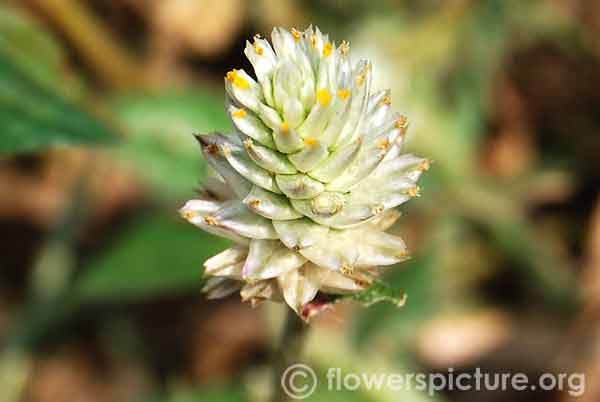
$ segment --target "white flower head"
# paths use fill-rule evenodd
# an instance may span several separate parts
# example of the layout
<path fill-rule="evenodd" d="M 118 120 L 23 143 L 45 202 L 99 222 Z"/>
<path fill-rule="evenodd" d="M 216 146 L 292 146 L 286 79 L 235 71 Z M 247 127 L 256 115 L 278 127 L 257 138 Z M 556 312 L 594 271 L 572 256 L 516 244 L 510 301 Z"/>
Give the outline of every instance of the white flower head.
<path fill-rule="evenodd" d="M 229 134 L 214 133 L 198 136 L 205 158 L 217 173 L 216 177 L 207 181 L 200 198 L 187 202 L 180 212 L 190 222 L 207 231 L 233 240 L 237 245 L 205 261 L 205 274 L 210 276 L 204 288 L 209 298 L 223 297 L 239 290 L 243 299 L 255 303 L 266 299 L 283 300 L 306 320 L 315 309 L 310 303 L 319 294 L 341 294 L 361 291 L 369 287 L 383 266 L 395 264 L 408 258 L 403 239 L 385 232 L 400 215 L 394 208 L 419 194 L 418 178 L 429 166 L 428 160 L 400 152 L 408 125 L 407 118 L 392 111 L 389 89 L 371 93 L 371 64 L 364 59 L 352 65 L 348 42 L 337 45 L 317 29 L 311 27 L 303 32 L 275 28 L 272 33 L 272 44 L 258 36 L 246 43 L 245 54 L 254 67 L 256 79 L 241 69 L 226 73 L 227 111 L 237 131 Z"/>

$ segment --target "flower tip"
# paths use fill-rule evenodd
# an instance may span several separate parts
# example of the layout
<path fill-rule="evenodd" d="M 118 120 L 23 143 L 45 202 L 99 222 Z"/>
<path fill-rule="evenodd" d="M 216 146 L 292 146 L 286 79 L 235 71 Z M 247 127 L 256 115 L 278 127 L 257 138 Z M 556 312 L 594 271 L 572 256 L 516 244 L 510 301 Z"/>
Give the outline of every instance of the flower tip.
<path fill-rule="evenodd" d="M 418 168 L 421 171 L 427 171 L 429 170 L 431 165 L 431 161 L 427 159 L 424 159 L 420 164 Z"/>
<path fill-rule="evenodd" d="M 301 39 L 302 35 L 302 33 L 294 28 L 291 28 L 291 33 L 294 38 L 295 41 L 297 42 Z"/>
<path fill-rule="evenodd" d="M 209 226 L 218 226 L 218 222 L 216 218 L 212 216 L 208 215 L 210 216 L 205 216 L 204 219 L 205 223 Z"/>
<path fill-rule="evenodd" d="M 181 208 L 180 208 L 178 212 L 179 212 L 180 216 L 188 221 L 190 221 L 194 218 L 196 217 L 196 213 L 194 211 L 190 210 L 187 203 Z"/>
<path fill-rule="evenodd" d="M 203 134 L 197 133 L 193 133 L 193 135 L 197 141 L 198 141 L 201 146 L 206 146 L 209 144 Z"/>
<path fill-rule="evenodd" d="M 419 186 L 416 186 L 409 189 L 408 189 L 407 193 L 411 198 L 420 197 L 420 192 L 421 190 Z"/>

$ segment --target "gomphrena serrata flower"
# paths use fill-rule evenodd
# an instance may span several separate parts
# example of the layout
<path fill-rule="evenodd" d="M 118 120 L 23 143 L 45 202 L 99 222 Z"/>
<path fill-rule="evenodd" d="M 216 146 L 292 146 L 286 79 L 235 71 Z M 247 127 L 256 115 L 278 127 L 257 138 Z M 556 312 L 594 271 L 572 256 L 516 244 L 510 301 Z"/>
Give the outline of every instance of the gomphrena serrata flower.
<path fill-rule="evenodd" d="M 385 232 L 400 215 L 394 208 L 419 194 L 418 178 L 429 166 L 428 160 L 400 152 L 408 125 L 407 118 L 392 111 L 390 92 L 386 90 L 371 93 L 371 63 L 363 60 L 351 65 L 348 42 L 342 42 L 338 47 L 317 29 L 310 27 L 304 32 L 275 28 L 272 33 L 272 44 L 258 36 L 246 44 L 245 53 L 255 69 L 256 79 L 240 69 L 226 73 L 225 84 L 228 96 L 226 108 L 237 131 L 229 134 L 214 133 L 198 135 L 204 157 L 218 174 L 206 181 L 198 198 L 187 202 L 181 210 L 182 216 L 195 225 L 209 232 L 231 239 L 238 244 L 205 261 L 205 274 L 211 277 L 204 288 L 210 298 L 222 297 L 240 290 L 242 299 L 255 303 L 266 299 L 283 300 L 306 320 L 310 314 L 309 304 L 319 293 L 340 294 L 362 291 L 369 287 L 380 273 L 380 267 L 395 264 L 408 258 L 403 239 Z"/>

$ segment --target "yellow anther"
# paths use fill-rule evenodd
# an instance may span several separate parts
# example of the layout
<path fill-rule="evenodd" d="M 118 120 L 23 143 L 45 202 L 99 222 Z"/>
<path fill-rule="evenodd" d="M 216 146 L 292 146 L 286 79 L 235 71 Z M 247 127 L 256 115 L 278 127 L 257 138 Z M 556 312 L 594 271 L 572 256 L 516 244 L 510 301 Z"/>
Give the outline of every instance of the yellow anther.
<path fill-rule="evenodd" d="M 204 149 L 207 153 L 211 155 L 218 155 L 219 153 L 219 148 L 217 145 L 213 144 L 207 144 Z"/>
<path fill-rule="evenodd" d="M 204 219 L 207 225 L 212 226 L 217 226 L 218 224 L 218 222 L 216 218 L 212 216 L 205 216 Z"/>
<path fill-rule="evenodd" d="M 417 186 L 414 187 L 409 189 L 408 188 L 407 194 L 412 198 L 419 197 L 420 195 L 420 188 Z"/>
<path fill-rule="evenodd" d="M 354 267 L 353 267 L 347 263 L 343 263 L 340 269 L 341 273 L 345 275 L 352 275 L 354 272 Z"/>
<path fill-rule="evenodd" d="M 324 88 L 317 91 L 317 98 L 319 102 L 322 106 L 326 106 L 330 103 L 332 96 L 329 90 Z"/>
<path fill-rule="evenodd" d="M 311 45 L 314 49 L 315 48 L 317 47 L 317 43 L 318 39 L 316 35 L 314 33 L 311 37 Z"/>
<path fill-rule="evenodd" d="M 373 215 L 377 215 L 384 211 L 384 205 L 380 204 L 376 204 L 371 207 L 371 212 Z"/>
<path fill-rule="evenodd" d="M 350 49 L 349 43 L 348 42 L 344 40 L 341 44 L 340 46 L 340 50 L 342 54 L 343 55 L 347 55 Z"/>
<path fill-rule="evenodd" d="M 384 105 L 390 105 L 392 102 L 391 97 L 387 95 L 385 96 L 384 97 L 381 102 Z"/>
<path fill-rule="evenodd" d="M 430 161 L 426 159 L 421 162 L 418 168 L 418 170 L 422 171 L 426 171 L 429 170 L 430 166 Z"/>
<path fill-rule="evenodd" d="M 366 77 L 365 73 L 363 72 L 356 77 L 356 82 L 358 86 L 362 86 L 364 84 Z"/>
<path fill-rule="evenodd" d="M 239 109 L 232 113 L 232 116 L 235 118 L 242 118 L 246 117 L 247 113 L 245 109 Z"/>
<path fill-rule="evenodd" d="M 181 211 L 180 213 L 182 217 L 188 220 L 191 220 L 197 216 L 198 216 L 196 212 L 187 210 L 189 211 Z"/>
<path fill-rule="evenodd" d="M 251 201 L 248 204 L 251 208 L 256 209 L 260 206 L 261 202 L 260 200 L 256 199 Z"/>
<path fill-rule="evenodd" d="M 285 134 L 287 134 L 289 131 L 289 124 L 285 121 L 281 124 L 280 128 L 281 132 Z"/>
<path fill-rule="evenodd" d="M 380 150 L 385 151 L 387 151 L 391 145 L 389 140 L 390 139 L 386 138 L 379 142 L 379 143 L 377 146 Z"/>
<path fill-rule="evenodd" d="M 291 31 L 292 36 L 293 36 L 295 41 L 297 42 L 301 39 L 302 35 L 302 33 L 294 28 L 292 28 Z"/>
<path fill-rule="evenodd" d="M 246 149 L 252 148 L 253 144 L 253 143 L 252 139 L 248 138 L 247 139 L 243 141 L 243 144 Z"/>
<path fill-rule="evenodd" d="M 228 72 L 227 72 L 226 76 L 227 80 L 231 82 L 232 83 L 234 82 L 236 77 L 237 77 L 237 71 L 238 70 L 234 69 Z"/>
<path fill-rule="evenodd" d="M 394 125 L 395 127 L 396 128 L 402 130 L 406 130 L 406 129 L 408 125 L 408 118 L 405 116 L 400 116 L 396 121 Z"/>
<path fill-rule="evenodd" d="M 259 56 L 262 56 L 264 53 L 264 49 L 260 44 L 258 41 L 259 41 L 261 37 L 259 36 L 261 35 L 257 34 L 255 35 L 254 36 L 254 41 L 253 46 L 256 52 Z"/>
<path fill-rule="evenodd" d="M 248 89 L 250 86 L 249 82 L 243 77 L 238 74 L 238 70 L 234 69 L 230 71 L 226 74 L 226 76 L 227 80 L 233 84 L 231 85 L 233 85 L 241 89 Z"/>
<path fill-rule="evenodd" d="M 362 86 L 366 80 L 367 75 L 371 70 L 371 64 L 367 64 L 362 70 L 358 76 L 356 77 L 356 81 L 357 85 Z"/>
<path fill-rule="evenodd" d="M 314 147 L 318 147 L 320 143 L 318 139 L 314 137 L 309 137 L 305 139 L 304 140 L 304 144 L 309 147 L 314 148 Z"/>
<path fill-rule="evenodd" d="M 323 56 L 325 57 L 329 57 L 331 54 L 333 50 L 333 45 L 329 42 L 327 42 L 324 47 L 323 50 Z"/>
<path fill-rule="evenodd" d="M 351 94 L 350 90 L 346 89 L 342 89 L 338 90 L 338 97 L 343 100 L 349 99 L 348 98 Z"/>

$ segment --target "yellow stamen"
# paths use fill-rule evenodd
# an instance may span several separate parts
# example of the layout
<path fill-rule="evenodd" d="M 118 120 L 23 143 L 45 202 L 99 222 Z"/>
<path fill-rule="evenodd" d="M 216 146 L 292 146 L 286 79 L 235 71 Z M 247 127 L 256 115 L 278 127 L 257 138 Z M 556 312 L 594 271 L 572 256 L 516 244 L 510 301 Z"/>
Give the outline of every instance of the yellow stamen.
<path fill-rule="evenodd" d="M 248 138 L 247 139 L 243 141 L 243 144 L 246 149 L 252 148 L 253 144 L 253 143 L 252 139 Z"/>
<path fill-rule="evenodd" d="M 430 162 L 429 160 L 425 160 L 421 162 L 418 168 L 418 170 L 422 171 L 426 171 L 429 170 L 430 166 Z"/>
<path fill-rule="evenodd" d="M 311 37 L 311 45 L 314 49 L 315 48 L 317 47 L 317 41 L 318 39 L 316 35 L 314 33 Z"/>
<path fill-rule="evenodd" d="M 350 49 L 349 43 L 348 42 L 344 40 L 341 44 L 340 46 L 340 50 L 342 54 L 343 55 L 347 55 Z"/>
<path fill-rule="evenodd" d="M 232 113 L 232 116 L 235 118 L 242 118 L 246 117 L 247 113 L 245 109 L 239 109 Z"/>
<path fill-rule="evenodd" d="M 407 128 L 408 124 L 408 118 L 405 116 L 400 116 L 396 122 L 395 123 L 395 128 L 403 130 L 403 129 L 405 130 Z"/>
<path fill-rule="evenodd" d="M 345 100 L 350 96 L 351 92 L 347 89 L 340 89 L 338 92 L 338 97 L 343 100 Z"/>
<path fill-rule="evenodd" d="M 320 143 L 318 139 L 314 137 L 309 137 L 305 139 L 304 138 L 304 142 L 307 147 L 309 147 L 313 148 L 318 147 Z"/>
<path fill-rule="evenodd" d="M 251 208 L 256 209 L 260 206 L 261 202 L 260 200 L 256 199 L 251 201 L 248 204 Z"/>
<path fill-rule="evenodd" d="M 297 42 L 301 39 L 302 35 L 302 33 L 294 28 L 292 28 L 291 31 L 292 36 L 293 36 L 295 41 Z"/>
<path fill-rule="evenodd" d="M 364 84 L 366 77 L 364 72 L 360 74 L 356 77 L 356 82 L 358 86 L 362 86 Z"/>
<path fill-rule="evenodd" d="M 391 97 L 386 95 L 382 100 L 383 101 L 381 101 L 383 105 L 390 105 L 392 102 Z"/>
<path fill-rule="evenodd" d="M 241 89 L 248 89 L 250 86 L 249 82 L 243 77 L 238 74 L 238 70 L 234 69 L 230 71 L 229 71 L 226 76 L 227 80 L 231 82 L 232 84 L 233 85 Z"/>
<path fill-rule="evenodd" d="M 384 211 L 384 205 L 380 204 L 376 204 L 371 207 L 371 213 L 374 215 L 376 215 Z"/>
<path fill-rule="evenodd" d="M 212 226 L 217 226 L 218 224 L 218 222 L 216 218 L 212 216 L 205 216 L 204 219 L 207 225 Z"/>
<path fill-rule="evenodd" d="M 390 146 L 390 142 L 388 138 L 384 138 L 377 146 L 378 148 L 383 151 L 387 151 L 388 150 Z"/>
<path fill-rule="evenodd" d="M 325 57 L 329 57 L 331 54 L 333 50 L 333 45 L 329 42 L 327 42 L 324 47 L 323 50 L 323 56 Z"/>
<path fill-rule="evenodd" d="M 197 216 L 197 213 L 193 211 L 181 211 L 180 213 L 182 217 L 186 219 L 187 220 L 191 220 Z"/>
<path fill-rule="evenodd" d="M 285 120 L 281 125 L 280 129 L 282 133 L 287 134 L 289 131 L 289 125 Z"/>
<path fill-rule="evenodd" d="M 415 197 L 419 197 L 420 195 L 420 188 L 417 186 L 415 186 L 407 191 L 407 193 L 410 197 L 414 198 Z"/>
<path fill-rule="evenodd" d="M 319 102 L 322 106 L 326 106 L 330 103 L 332 96 L 329 90 L 324 88 L 320 89 L 317 93 L 317 98 Z"/>
<path fill-rule="evenodd" d="M 341 273 L 345 275 L 352 275 L 354 272 L 354 268 L 350 265 L 347 263 L 343 263 L 341 268 L 340 269 Z"/>
<path fill-rule="evenodd" d="M 254 37 L 254 41 L 253 46 L 256 52 L 259 56 L 262 56 L 264 53 L 264 48 L 259 44 L 258 40 L 260 40 L 260 35 L 258 34 L 257 33 Z"/>
<path fill-rule="evenodd" d="M 228 72 L 227 72 L 226 76 L 227 80 L 231 82 L 232 83 L 234 82 L 237 75 L 237 71 L 238 70 L 234 69 Z"/>
<path fill-rule="evenodd" d="M 357 85 L 362 86 L 364 83 L 366 79 L 367 74 L 369 73 L 371 69 L 371 65 L 369 64 L 367 64 L 356 78 Z"/>

